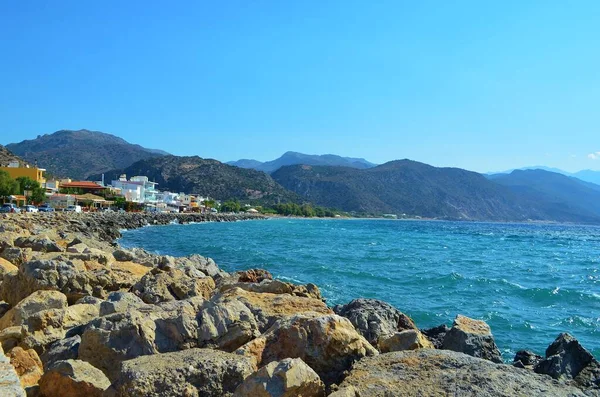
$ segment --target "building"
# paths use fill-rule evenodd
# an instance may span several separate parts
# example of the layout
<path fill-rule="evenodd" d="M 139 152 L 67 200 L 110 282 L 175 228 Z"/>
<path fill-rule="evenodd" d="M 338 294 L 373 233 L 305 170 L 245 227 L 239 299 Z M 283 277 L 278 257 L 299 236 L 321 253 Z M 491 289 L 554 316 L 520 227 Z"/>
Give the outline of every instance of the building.
<path fill-rule="evenodd" d="M 0 170 L 8 173 L 11 178 L 15 179 L 21 177 L 28 177 L 31 179 L 36 181 L 42 185 L 46 182 L 44 175 L 45 169 L 35 167 L 31 167 L 28 165 L 23 165 L 18 161 L 12 161 L 5 167 L 0 167 Z"/>
<path fill-rule="evenodd" d="M 111 182 L 111 186 L 116 189 L 120 196 L 125 197 L 126 201 L 140 203 L 153 204 L 157 203 L 157 192 L 156 187 L 157 183 L 149 181 L 148 177 L 144 176 L 137 176 L 133 177 L 128 180 L 125 174 L 120 176 L 119 180 L 114 180 Z"/>
<path fill-rule="evenodd" d="M 60 183 L 60 190 L 67 190 L 72 189 L 78 192 L 82 192 L 82 194 L 89 193 L 97 195 L 102 193 L 106 188 L 100 185 L 95 182 L 85 181 L 70 181 L 72 182 Z"/>

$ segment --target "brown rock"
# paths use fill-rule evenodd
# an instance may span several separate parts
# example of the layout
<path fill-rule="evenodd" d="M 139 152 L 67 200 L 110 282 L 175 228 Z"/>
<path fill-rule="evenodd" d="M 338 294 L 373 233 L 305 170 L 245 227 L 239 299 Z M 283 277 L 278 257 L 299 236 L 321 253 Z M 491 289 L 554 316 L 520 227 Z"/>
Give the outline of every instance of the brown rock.
<path fill-rule="evenodd" d="M 10 362 L 19 376 L 22 387 L 25 388 L 37 385 L 39 380 L 43 374 L 43 366 L 37 353 L 33 349 L 25 350 L 17 346 L 7 353 L 7 356 L 10 360 Z"/>
<path fill-rule="evenodd" d="M 266 270 L 262 269 L 249 269 L 249 270 L 238 272 L 239 277 L 238 278 L 238 282 L 260 283 L 264 280 L 272 280 L 273 278 L 272 274 Z"/>
<path fill-rule="evenodd" d="M 433 344 L 418 330 L 406 330 L 404 331 L 398 332 L 388 337 L 380 337 L 378 345 L 380 352 L 384 353 L 396 351 L 411 350 L 426 348 L 434 348 Z"/>
<path fill-rule="evenodd" d="M 98 369 L 86 362 L 79 360 L 66 360 L 56 362 L 50 366 L 40 381 L 40 391 L 43 396 L 48 397 L 102 397 L 104 393 L 110 386 L 110 382 L 106 376 Z"/>

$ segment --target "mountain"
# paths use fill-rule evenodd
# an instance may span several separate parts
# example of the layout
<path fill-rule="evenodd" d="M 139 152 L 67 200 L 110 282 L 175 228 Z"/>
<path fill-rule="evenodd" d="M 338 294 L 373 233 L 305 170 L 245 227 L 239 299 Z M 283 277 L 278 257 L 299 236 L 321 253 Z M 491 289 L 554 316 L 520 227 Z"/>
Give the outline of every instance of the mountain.
<path fill-rule="evenodd" d="M 490 172 L 485 175 L 508 174 L 516 170 L 542 170 L 556 173 L 580 179 L 580 180 L 600 185 L 600 171 L 589 170 L 583 170 L 573 173 L 562 170 L 557 168 L 542 166 L 531 166 L 508 170 L 501 172 Z"/>
<path fill-rule="evenodd" d="M 570 175 L 584 181 L 593 183 L 599 185 L 600 185 L 600 171 L 588 170 L 583 170 L 572 174 Z"/>
<path fill-rule="evenodd" d="M 182 157 L 169 155 L 139 161 L 126 168 L 105 172 L 105 178 L 107 182 L 118 178 L 121 174 L 125 174 L 129 177 L 136 176 L 146 176 L 152 181 L 157 182 L 159 190 L 168 190 L 174 192 L 194 193 L 220 200 L 225 200 L 234 198 L 247 201 L 257 201 L 261 203 L 296 202 L 300 198 L 295 194 L 288 191 L 275 182 L 269 175 L 259 171 L 231 166 L 212 159 L 204 159 L 197 156 L 189 157 Z M 97 181 L 101 175 L 93 175 L 89 178 Z"/>
<path fill-rule="evenodd" d="M 84 179 L 93 174 L 98 174 L 113 169 L 126 167 L 140 160 L 165 155 L 166 152 L 145 148 L 139 145 L 132 144 L 116 136 L 96 131 L 84 130 L 75 131 L 69 130 L 62 130 L 54 133 L 39 136 L 35 139 L 7 145 L 7 149 L 33 164 L 37 163 L 41 168 L 46 168 L 49 174 L 61 177 L 67 177 L 75 179 Z"/>
<path fill-rule="evenodd" d="M 0 166 L 7 166 L 10 162 L 14 161 L 18 161 L 22 163 L 27 163 L 22 160 L 22 159 L 15 155 L 6 148 L 4 146 L 0 145 Z"/>
<path fill-rule="evenodd" d="M 500 174 L 491 176 L 491 180 L 510 189 L 522 201 L 527 201 L 542 206 L 558 220 L 577 217 L 581 219 L 587 218 L 591 221 L 600 217 L 600 186 L 561 174 L 538 169 L 532 170 L 516 170 L 508 174 Z"/>
<path fill-rule="evenodd" d="M 598 192 L 577 180 L 545 171 L 538 171 L 559 177 L 562 184 L 553 188 L 554 178 L 546 179 L 530 192 L 520 184 L 534 183 L 536 176 L 532 174 L 529 182 L 515 180 L 521 171 L 508 175 L 500 175 L 490 179 L 477 173 L 455 168 L 439 168 L 409 160 L 398 160 L 369 169 L 361 170 L 344 167 L 312 166 L 293 166 L 283 167 L 272 174 L 273 178 L 284 187 L 317 204 L 349 211 L 374 214 L 391 213 L 440 219 L 514 221 L 535 220 L 600 223 L 600 212 L 592 208 Z M 565 195 L 558 196 L 555 189 L 565 189 Z M 575 198 L 568 198 L 572 193 Z"/>
<path fill-rule="evenodd" d="M 290 151 L 285 153 L 277 159 L 263 163 L 255 160 L 244 159 L 232 162 L 228 162 L 228 164 L 244 168 L 250 168 L 269 173 L 273 172 L 284 166 L 295 165 L 299 164 L 306 165 L 315 165 L 338 166 L 348 167 L 360 169 L 372 168 L 376 165 L 364 159 L 360 158 L 341 157 L 341 156 L 329 154 L 321 155 L 309 155 Z"/>

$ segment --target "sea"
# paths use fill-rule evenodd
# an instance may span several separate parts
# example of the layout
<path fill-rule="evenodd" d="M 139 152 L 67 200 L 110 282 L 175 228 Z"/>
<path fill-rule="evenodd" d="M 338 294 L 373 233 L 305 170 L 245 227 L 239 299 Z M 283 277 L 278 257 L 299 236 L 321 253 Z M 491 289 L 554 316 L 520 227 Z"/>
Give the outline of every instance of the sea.
<path fill-rule="evenodd" d="M 153 226 L 124 232 L 119 242 L 123 247 L 139 247 L 164 255 L 181 256 L 199 254 L 213 258 L 220 267 L 227 271 L 261 268 L 268 269 L 277 279 L 298 284 L 313 283 L 319 286 L 329 305 L 343 304 L 360 297 L 380 299 L 390 303 L 412 318 L 421 329 L 451 323 L 457 314 L 483 320 L 489 324 L 505 361 L 511 362 L 517 350 L 529 349 L 543 356 L 546 348 L 562 332 L 570 332 L 600 360 L 600 227 L 550 224 L 528 224 L 393 220 L 276 218 L 267 220 L 179 225 Z"/>

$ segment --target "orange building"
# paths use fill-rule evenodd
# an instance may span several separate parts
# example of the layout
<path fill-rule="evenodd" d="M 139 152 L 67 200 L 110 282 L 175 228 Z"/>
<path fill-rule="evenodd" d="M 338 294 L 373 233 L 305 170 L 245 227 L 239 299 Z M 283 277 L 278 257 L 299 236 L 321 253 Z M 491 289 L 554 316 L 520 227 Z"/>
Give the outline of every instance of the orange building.
<path fill-rule="evenodd" d="M 34 167 L 27 166 L 23 166 L 17 161 L 11 163 L 6 167 L 0 167 L 0 170 L 8 173 L 11 178 L 15 179 L 19 177 L 28 177 L 31 179 L 36 181 L 42 185 L 46 182 L 44 175 L 45 169 Z"/>

